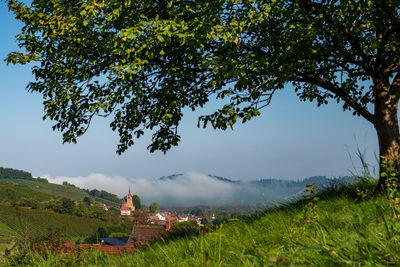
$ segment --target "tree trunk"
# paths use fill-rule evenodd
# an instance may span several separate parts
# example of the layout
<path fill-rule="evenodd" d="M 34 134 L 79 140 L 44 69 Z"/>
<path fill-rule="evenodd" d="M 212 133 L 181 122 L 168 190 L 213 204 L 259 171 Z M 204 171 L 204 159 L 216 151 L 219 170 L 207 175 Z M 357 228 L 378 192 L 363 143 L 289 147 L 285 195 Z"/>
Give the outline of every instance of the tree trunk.
<path fill-rule="evenodd" d="M 376 97 L 375 107 L 374 124 L 377 132 L 379 144 L 379 148 L 380 164 L 379 169 L 380 171 L 378 185 L 375 191 L 377 193 L 383 192 L 386 188 L 386 178 L 381 175 L 385 170 L 382 166 L 382 156 L 387 156 L 393 160 L 393 166 L 397 175 L 396 177 L 400 177 L 400 139 L 398 119 L 397 115 L 399 98 L 393 94 L 391 94 L 386 90 L 382 90 Z"/>

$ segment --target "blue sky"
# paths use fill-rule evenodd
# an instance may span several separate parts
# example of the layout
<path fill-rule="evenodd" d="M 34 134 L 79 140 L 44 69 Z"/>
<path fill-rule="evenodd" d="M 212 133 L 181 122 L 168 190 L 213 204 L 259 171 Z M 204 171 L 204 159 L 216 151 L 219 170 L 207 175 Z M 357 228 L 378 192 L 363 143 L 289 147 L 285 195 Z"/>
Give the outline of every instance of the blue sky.
<path fill-rule="evenodd" d="M 119 137 L 108 128 L 109 120 L 99 118 L 95 120 L 87 133 L 78 140 L 78 144 L 62 144 L 61 134 L 51 130 L 52 121 L 42 121 L 43 111 L 41 95 L 25 92 L 25 85 L 33 79 L 29 66 L 7 66 L 3 61 L 7 54 L 17 48 L 14 37 L 21 26 L 13 19 L 4 2 L 0 2 L 0 33 L 2 37 L 0 45 L 0 75 L 1 79 L 0 94 L 0 166 L 27 170 L 36 175 L 85 177 L 92 173 L 99 173 L 109 176 L 120 176 L 128 178 L 154 178 L 175 173 L 193 172 L 218 175 L 238 180 L 268 178 L 297 179 L 315 175 L 337 176 L 346 175 L 353 169 L 347 152 L 354 154 L 356 137 L 359 147 L 366 152 L 368 162 L 375 163 L 373 153 L 378 151 L 376 134 L 373 126 L 361 117 L 354 117 L 351 112 L 343 112 L 341 106 L 335 103 L 319 107 L 314 103 L 301 102 L 290 88 L 277 92 L 270 106 L 262 110 L 262 115 L 245 124 L 236 124 L 234 131 L 220 131 L 197 128 L 197 116 L 203 113 L 210 113 L 217 105 L 211 102 L 204 110 L 197 112 L 186 112 L 180 128 L 182 143 L 165 155 L 161 152 L 149 153 L 146 148 L 150 141 L 150 136 L 140 139 L 135 146 L 119 157 L 115 152 Z"/>

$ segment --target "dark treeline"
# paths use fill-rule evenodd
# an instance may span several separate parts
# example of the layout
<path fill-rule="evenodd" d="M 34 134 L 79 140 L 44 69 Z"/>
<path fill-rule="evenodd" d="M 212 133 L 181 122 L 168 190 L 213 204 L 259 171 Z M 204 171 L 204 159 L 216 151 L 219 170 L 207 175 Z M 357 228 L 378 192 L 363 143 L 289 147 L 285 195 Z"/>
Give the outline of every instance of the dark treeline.
<path fill-rule="evenodd" d="M 110 193 L 106 191 L 102 190 L 101 191 L 96 189 L 92 190 L 85 189 L 84 191 L 85 191 L 90 195 L 94 197 L 96 197 L 111 201 L 117 203 L 118 203 L 122 200 L 118 198 L 117 195 Z"/>
<path fill-rule="evenodd" d="M 25 171 L 8 168 L 6 168 L 0 167 L 0 179 L 25 179 L 32 180 L 33 178 L 31 173 Z"/>

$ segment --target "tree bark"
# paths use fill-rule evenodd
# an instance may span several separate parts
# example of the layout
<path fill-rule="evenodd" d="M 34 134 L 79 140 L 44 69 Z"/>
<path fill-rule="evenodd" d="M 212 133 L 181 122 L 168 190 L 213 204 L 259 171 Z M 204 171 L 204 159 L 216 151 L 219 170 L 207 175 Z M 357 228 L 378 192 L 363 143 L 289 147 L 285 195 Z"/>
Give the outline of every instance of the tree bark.
<path fill-rule="evenodd" d="M 381 86 L 383 87 L 376 96 L 375 103 L 374 125 L 377 133 L 379 145 L 380 166 L 379 167 L 379 180 L 375 192 L 378 193 L 385 191 L 386 187 L 386 178 L 381 175 L 386 169 L 382 166 L 382 156 L 387 156 L 393 161 L 393 165 L 398 179 L 400 176 L 400 136 L 399 132 L 398 115 L 397 117 L 399 97 L 392 93 L 387 86 Z"/>

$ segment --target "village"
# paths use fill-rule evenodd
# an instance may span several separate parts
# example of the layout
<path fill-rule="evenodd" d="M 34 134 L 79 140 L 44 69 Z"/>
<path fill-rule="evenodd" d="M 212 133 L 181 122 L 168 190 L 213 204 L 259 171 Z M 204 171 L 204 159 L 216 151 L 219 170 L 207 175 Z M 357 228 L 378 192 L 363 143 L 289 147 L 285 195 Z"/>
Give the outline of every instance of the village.
<path fill-rule="evenodd" d="M 194 222 L 198 225 L 202 225 L 205 219 L 198 216 L 188 214 L 179 214 L 176 212 L 161 211 L 157 212 L 152 212 L 146 209 L 147 219 L 150 224 L 160 225 L 164 225 L 168 222 L 172 224 L 176 222 Z M 126 221 L 133 220 L 132 216 L 135 212 L 136 208 L 133 203 L 132 196 L 129 189 L 129 192 L 124 199 L 124 203 L 122 203 L 119 209 L 120 211 L 120 215 L 121 219 Z M 215 215 L 212 215 L 211 219 L 215 219 Z"/>
<path fill-rule="evenodd" d="M 208 219 L 190 214 L 182 214 L 175 212 L 164 211 L 152 212 L 148 210 L 137 209 L 134 204 L 130 189 L 128 193 L 124 198 L 123 202 L 119 208 L 121 222 L 133 222 L 133 227 L 129 236 L 115 237 L 98 237 L 96 244 L 73 244 L 69 241 L 65 242 L 62 249 L 66 251 L 70 251 L 86 249 L 97 249 L 102 251 L 106 254 L 118 254 L 136 251 L 136 250 L 149 245 L 153 242 L 172 233 L 175 229 L 173 226 L 177 224 L 186 226 L 180 228 L 179 230 L 191 228 L 192 230 L 204 225 Z M 102 206 L 104 210 L 108 210 L 108 207 L 104 204 Z M 210 219 L 215 220 L 215 215 L 213 214 Z"/>

